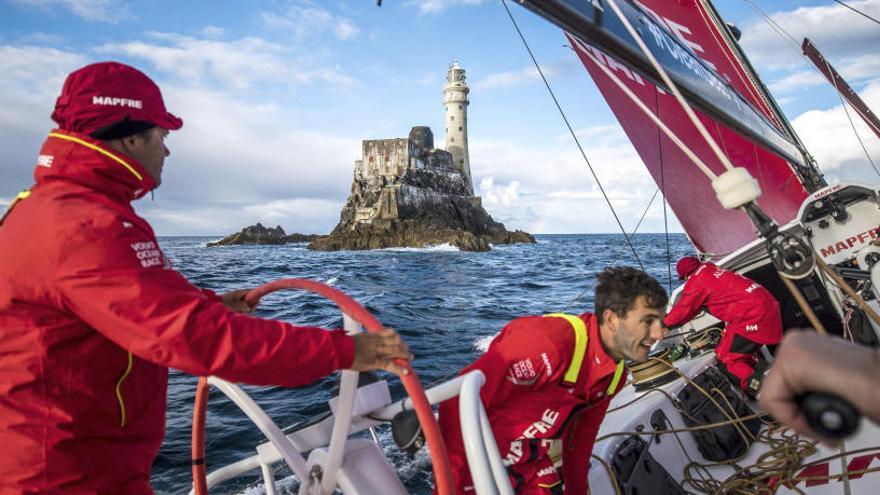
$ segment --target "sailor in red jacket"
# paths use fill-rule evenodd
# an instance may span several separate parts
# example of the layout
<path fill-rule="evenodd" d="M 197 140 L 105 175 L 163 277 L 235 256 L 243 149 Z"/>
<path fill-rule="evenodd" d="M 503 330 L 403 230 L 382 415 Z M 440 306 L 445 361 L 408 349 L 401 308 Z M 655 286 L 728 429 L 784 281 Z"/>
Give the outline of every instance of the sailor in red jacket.
<path fill-rule="evenodd" d="M 645 273 L 628 267 L 605 268 L 598 278 L 595 300 L 595 314 L 585 313 L 579 316 L 560 314 L 522 317 L 511 321 L 493 340 L 485 354 L 461 372 L 480 370 L 487 376 L 481 395 L 500 452 L 514 488 L 518 494 L 587 494 L 590 457 L 595 439 L 610 401 L 626 382 L 624 359 L 640 362 L 647 360 L 650 347 L 662 337 L 661 317 L 667 301 L 666 292 L 657 281 Z M 458 493 L 473 492 L 473 487 L 462 443 L 458 397 L 441 403 L 439 420 Z M 553 439 L 561 439 L 563 455 L 562 472 L 558 471 L 547 452 Z"/>
<path fill-rule="evenodd" d="M 779 304 L 770 292 L 753 280 L 731 271 L 725 270 L 710 262 L 702 263 L 695 257 L 687 256 L 677 262 L 676 269 L 681 280 L 686 280 L 680 298 L 664 319 L 664 324 L 669 328 L 679 327 L 694 318 L 704 307 L 712 315 L 726 323 L 723 335 L 715 350 L 720 368 L 746 392 L 752 396 L 756 396 L 764 366 L 759 354 L 760 345 L 777 345 L 782 339 L 782 324 Z"/>
<path fill-rule="evenodd" d="M 166 111 L 159 88 L 144 74 L 120 63 L 99 63 L 75 71 L 67 79 L 52 116 L 60 127 L 49 134 L 37 159 L 34 187 L 20 196 L 0 222 L 0 446 L 0 494 L 53 493 L 151 494 L 150 469 L 164 436 L 168 368 L 255 384 L 293 386 L 306 384 L 341 368 L 365 369 L 380 368 L 398 371 L 389 358 L 409 356 L 406 346 L 394 332 L 356 336 L 251 317 L 228 310 L 250 311 L 240 290 L 221 296 L 195 287 L 171 267 L 147 222 L 136 215 L 130 203 L 158 186 L 167 149 L 162 141 L 169 131 L 181 128 L 183 121 Z"/>

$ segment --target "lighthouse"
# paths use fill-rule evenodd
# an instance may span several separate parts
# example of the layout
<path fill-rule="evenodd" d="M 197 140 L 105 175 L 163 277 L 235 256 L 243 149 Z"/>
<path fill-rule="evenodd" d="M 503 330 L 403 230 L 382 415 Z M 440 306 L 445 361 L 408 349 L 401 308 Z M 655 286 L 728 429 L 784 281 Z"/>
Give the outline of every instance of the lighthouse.
<path fill-rule="evenodd" d="M 465 70 L 456 62 L 452 62 L 449 67 L 447 74 L 447 81 L 444 87 L 444 98 L 446 133 L 446 150 L 452 155 L 455 166 L 464 176 L 471 195 L 473 195 L 473 185 L 469 162 L 467 131 L 467 108 L 469 103 L 468 98 L 469 89 L 466 83 Z"/>

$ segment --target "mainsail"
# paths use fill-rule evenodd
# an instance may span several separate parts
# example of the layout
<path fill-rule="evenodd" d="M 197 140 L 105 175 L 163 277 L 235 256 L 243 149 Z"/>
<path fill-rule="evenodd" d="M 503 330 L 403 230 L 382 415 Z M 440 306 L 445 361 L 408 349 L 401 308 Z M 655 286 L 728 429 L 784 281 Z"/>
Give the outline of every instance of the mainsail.
<path fill-rule="evenodd" d="M 618 4 L 642 24 L 642 37 L 653 42 L 674 72 L 678 65 L 684 93 L 690 96 L 699 117 L 736 167 L 745 167 L 760 183 L 763 193 L 758 202 L 767 214 L 780 225 L 792 221 L 808 192 L 794 167 L 808 169 L 808 164 L 788 127 L 731 44 L 732 40 L 712 8 L 702 0 L 644 0 L 637 2 L 618 0 Z M 673 96 L 657 85 L 656 80 L 615 25 L 615 14 L 600 1 L 575 3 L 563 0 L 549 3 L 560 4 L 569 20 L 574 9 L 581 10 L 578 22 L 562 20 L 564 15 L 547 12 L 545 2 L 526 2 L 526 6 L 565 28 L 572 46 L 594 80 L 697 249 L 701 252 L 722 255 L 740 248 L 756 238 L 753 225 L 742 212 L 725 210 L 719 203 L 709 181 L 690 161 L 592 60 L 604 64 L 717 174 L 724 169 Z M 622 45 L 612 56 L 607 48 Z M 665 33 L 656 33 L 658 25 Z"/>

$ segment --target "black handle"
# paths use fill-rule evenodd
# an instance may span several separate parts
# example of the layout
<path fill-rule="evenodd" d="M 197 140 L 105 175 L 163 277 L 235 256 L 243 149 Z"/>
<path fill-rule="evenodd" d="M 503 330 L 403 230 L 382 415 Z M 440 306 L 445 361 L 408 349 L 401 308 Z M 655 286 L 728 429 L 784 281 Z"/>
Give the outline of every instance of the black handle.
<path fill-rule="evenodd" d="M 827 438 L 842 439 L 852 435 L 858 427 L 861 416 L 851 404 L 838 396 L 832 394 L 815 392 L 801 395 L 797 399 L 801 410 L 804 414 L 809 425 L 816 433 Z"/>

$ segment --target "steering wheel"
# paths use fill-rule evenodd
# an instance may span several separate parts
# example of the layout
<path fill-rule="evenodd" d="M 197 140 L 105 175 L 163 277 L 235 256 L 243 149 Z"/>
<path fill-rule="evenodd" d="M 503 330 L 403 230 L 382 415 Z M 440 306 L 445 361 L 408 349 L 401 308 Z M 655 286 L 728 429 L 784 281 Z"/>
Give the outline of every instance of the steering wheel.
<path fill-rule="evenodd" d="M 407 360 L 397 359 L 396 364 L 404 366 L 409 373 L 400 377 L 412 401 L 415 412 L 424 432 L 431 455 L 436 484 L 440 495 L 454 495 L 451 472 L 444 443 L 433 411 L 415 372 Z M 244 299 L 248 304 L 254 304 L 267 294 L 282 289 L 301 289 L 320 294 L 334 302 L 343 313 L 347 324 L 361 325 L 369 332 L 379 332 L 384 328 L 376 318 L 353 299 L 333 287 L 314 281 L 302 279 L 282 279 L 264 285 L 249 292 Z M 344 371 L 326 462 L 322 467 L 321 487 L 323 493 L 331 493 L 336 484 L 336 472 L 341 464 L 343 452 L 351 424 L 351 415 L 357 384 L 357 372 Z M 277 425 L 240 389 L 234 385 L 218 380 L 218 385 L 238 404 L 278 450 L 295 475 L 303 484 L 308 483 L 310 479 L 306 461 Z M 192 466 L 195 495 L 208 495 L 204 447 L 206 414 L 209 385 L 207 377 L 200 377 L 196 393 L 192 431 Z"/>

